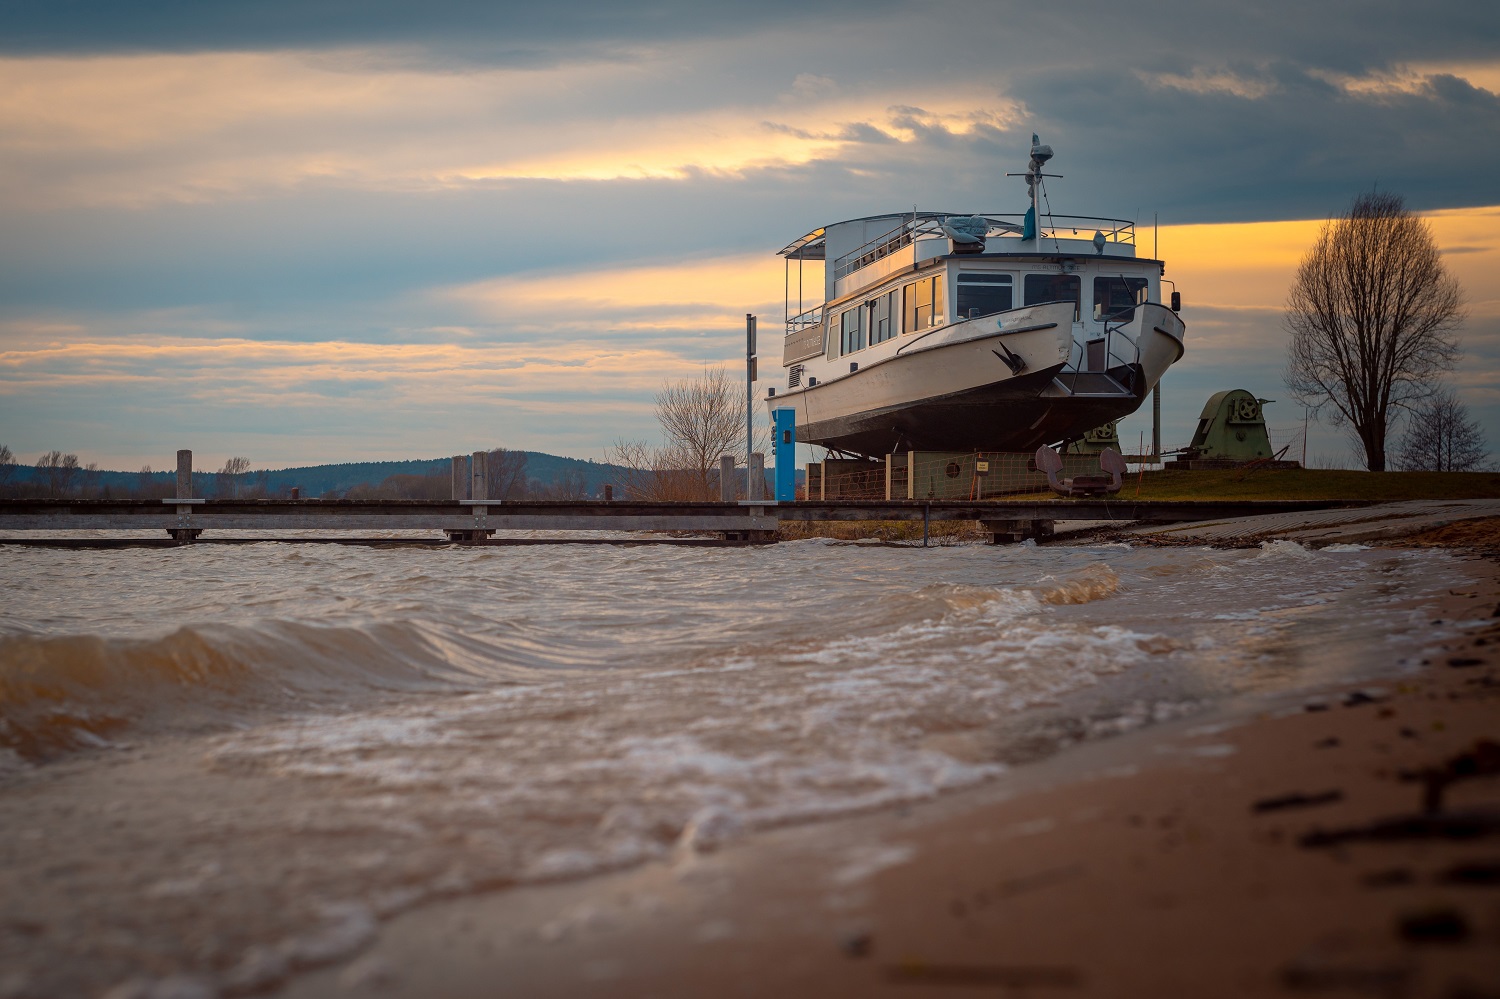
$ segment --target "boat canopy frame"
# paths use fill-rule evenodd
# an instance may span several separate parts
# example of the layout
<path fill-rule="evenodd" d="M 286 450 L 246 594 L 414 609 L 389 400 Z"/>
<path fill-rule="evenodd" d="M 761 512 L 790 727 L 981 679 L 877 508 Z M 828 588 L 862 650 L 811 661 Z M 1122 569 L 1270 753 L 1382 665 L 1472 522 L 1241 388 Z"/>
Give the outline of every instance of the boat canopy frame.
<path fill-rule="evenodd" d="M 806 308 L 803 263 L 808 260 L 827 261 L 827 225 L 811 231 L 777 252 L 784 258 L 784 317 L 788 336 L 821 322 L 822 304 Z M 922 238 L 947 238 L 941 227 L 955 213 L 913 212 L 900 225 L 832 261 L 834 281 L 839 280 L 900 250 Z M 1043 216 L 1047 225 L 1038 225 L 1036 242 L 1039 247 L 1044 239 L 1062 239 L 1061 231 L 1067 229 L 1076 237 L 1081 229 L 1092 229 L 1101 234 L 1106 242 L 1135 246 L 1135 221 L 1097 216 L 1047 215 Z M 988 222 L 985 236 L 1020 235 L 1025 229 L 1025 214 L 983 214 L 976 216 Z M 797 311 L 791 309 L 791 263 L 797 261 Z M 1046 251 L 1033 250 L 1026 255 Z"/>

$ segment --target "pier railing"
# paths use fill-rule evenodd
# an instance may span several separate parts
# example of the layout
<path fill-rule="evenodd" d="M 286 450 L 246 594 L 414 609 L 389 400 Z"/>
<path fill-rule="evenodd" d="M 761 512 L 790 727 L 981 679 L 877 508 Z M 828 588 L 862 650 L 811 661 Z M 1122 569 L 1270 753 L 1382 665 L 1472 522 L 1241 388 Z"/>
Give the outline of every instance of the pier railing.
<path fill-rule="evenodd" d="M 1060 499 L 1045 493 L 1025 455 L 972 453 L 964 455 L 929 453 L 926 459 L 911 460 L 909 479 L 890 463 L 879 473 L 880 491 L 851 488 L 864 481 L 851 477 L 848 490 L 820 488 L 809 498 L 780 503 L 766 498 L 694 502 L 578 501 L 499 501 L 485 497 L 483 452 L 453 459 L 453 500 L 210 499 L 191 496 L 191 453 L 179 452 L 178 495 L 164 499 L 0 499 L 0 533 L 13 532 L 24 537 L 0 537 L 0 544 L 45 544 L 81 547 L 141 544 L 187 544 L 198 540 L 373 543 L 456 543 L 477 544 L 553 543 L 570 538 L 496 538 L 497 532 L 637 532 L 623 542 L 681 540 L 681 534 L 712 535 L 716 544 L 773 542 L 783 521 L 978 521 L 996 542 L 1047 536 L 1055 521 L 1100 520 L 1166 523 L 1362 505 L 1339 501 L 1145 502 L 1125 499 L 1126 493 L 1094 500 Z M 34 538 L 38 532 L 160 532 L 157 540 L 106 535 Z M 294 536 L 243 538 L 232 535 L 236 532 L 301 532 Z M 1068 455 L 1064 461 L 1091 468 L 1098 463 L 1094 455 Z M 385 532 L 380 538 L 350 538 L 357 531 Z M 430 537 L 395 537 L 390 532 L 424 532 Z M 923 487 L 924 473 L 947 487 Z"/>

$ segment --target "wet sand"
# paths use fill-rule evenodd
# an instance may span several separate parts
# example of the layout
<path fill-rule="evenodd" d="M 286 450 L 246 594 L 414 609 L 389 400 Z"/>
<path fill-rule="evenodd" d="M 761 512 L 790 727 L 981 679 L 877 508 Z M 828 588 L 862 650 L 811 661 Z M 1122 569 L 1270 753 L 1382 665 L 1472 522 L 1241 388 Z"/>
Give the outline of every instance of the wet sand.
<path fill-rule="evenodd" d="M 1343 687 L 1235 707 L 1080 746 L 1011 773 L 1003 783 L 892 811 L 763 834 L 710 849 L 682 848 L 674 861 L 572 883 L 526 887 L 425 907 L 384 923 L 374 944 L 350 961 L 295 979 L 278 995 L 527 996 L 875 995 L 1142 996 L 1310 995 L 1477 998 L 1500 996 L 1500 618 L 1494 521 L 1444 528 L 1401 542 L 1469 551 L 1478 581 L 1449 590 L 1438 620 L 1494 620 L 1434 646 L 1420 673 L 1381 686 Z"/>

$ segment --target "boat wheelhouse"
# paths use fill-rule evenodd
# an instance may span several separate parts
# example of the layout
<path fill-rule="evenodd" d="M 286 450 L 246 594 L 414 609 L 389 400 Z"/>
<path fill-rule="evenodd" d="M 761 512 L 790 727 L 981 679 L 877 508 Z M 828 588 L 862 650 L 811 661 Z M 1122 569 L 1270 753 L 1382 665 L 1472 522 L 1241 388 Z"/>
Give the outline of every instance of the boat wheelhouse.
<path fill-rule="evenodd" d="M 1090 430 L 1134 412 L 1183 351 L 1184 323 L 1162 300 L 1163 261 L 1137 256 L 1135 223 L 1118 219 L 1044 214 L 1038 211 L 1045 165 L 1053 153 L 1035 137 L 1026 174 L 1033 207 L 1023 215 L 914 212 L 854 219 L 818 228 L 785 247 L 787 312 L 783 353 L 786 383 L 767 390 L 768 407 L 795 409 L 798 440 L 850 455 L 875 457 L 903 450 L 1030 451 L 1041 445 L 1077 440 Z M 807 261 L 823 261 L 822 304 L 804 307 L 803 266 Z"/>

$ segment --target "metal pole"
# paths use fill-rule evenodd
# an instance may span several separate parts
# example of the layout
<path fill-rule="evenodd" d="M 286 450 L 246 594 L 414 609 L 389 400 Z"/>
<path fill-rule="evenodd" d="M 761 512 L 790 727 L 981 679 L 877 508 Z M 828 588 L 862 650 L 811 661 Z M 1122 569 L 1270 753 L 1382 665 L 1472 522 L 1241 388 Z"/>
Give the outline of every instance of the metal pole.
<path fill-rule="evenodd" d="M 1162 453 L 1160 428 L 1161 418 L 1161 390 L 1160 381 L 1153 389 L 1153 449 L 1152 454 L 1158 462 Z"/>
<path fill-rule="evenodd" d="M 1307 451 L 1309 420 L 1309 409 L 1305 406 L 1304 413 L 1304 435 L 1302 453 L 1302 465 L 1304 469 L 1307 467 Z"/>
<path fill-rule="evenodd" d="M 746 445 L 747 467 L 753 450 L 753 416 L 754 394 L 753 384 L 756 379 L 756 333 L 757 317 L 752 314 L 746 314 L 746 349 L 747 375 L 746 388 L 747 394 L 746 417 Z"/>

